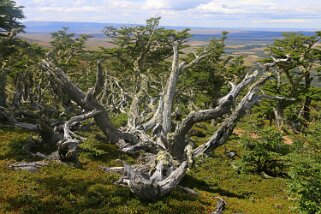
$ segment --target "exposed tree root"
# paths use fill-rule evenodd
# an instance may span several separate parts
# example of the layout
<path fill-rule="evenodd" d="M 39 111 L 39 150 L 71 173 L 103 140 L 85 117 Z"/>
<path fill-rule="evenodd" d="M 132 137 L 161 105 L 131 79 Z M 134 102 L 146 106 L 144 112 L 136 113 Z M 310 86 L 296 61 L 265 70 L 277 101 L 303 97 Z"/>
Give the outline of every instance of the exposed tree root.
<path fill-rule="evenodd" d="M 214 214 L 222 214 L 222 213 L 224 209 L 224 207 L 228 204 L 223 199 L 219 197 L 214 197 L 220 201 L 217 202 L 217 206 L 215 211 L 211 213 Z"/>
<path fill-rule="evenodd" d="M 184 187 L 180 185 L 176 186 L 183 190 L 187 193 L 191 195 L 197 196 L 200 194 L 198 192 L 194 191 L 194 190 L 187 187 Z"/>

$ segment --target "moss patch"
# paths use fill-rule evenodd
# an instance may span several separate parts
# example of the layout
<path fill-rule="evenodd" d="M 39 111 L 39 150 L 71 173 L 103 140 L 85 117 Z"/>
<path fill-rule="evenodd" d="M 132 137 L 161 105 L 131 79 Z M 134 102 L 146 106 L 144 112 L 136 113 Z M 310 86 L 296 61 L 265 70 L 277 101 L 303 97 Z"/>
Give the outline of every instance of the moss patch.
<path fill-rule="evenodd" d="M 233 160 L 227 158 L 224 154 L 224 148 L 219 148 L 212 157 L 196 160 L 196 167 L 189 171 L 182 184 L 198 191 L 200 196 L 192 196 L 179 189 L 175 190 L 168 196 L 154 203 L 143 201 L 133 195 L 130 190 L 113 184 L 120 176 L 116 174 L 103 172 L 100 166 L 118 166 L 122 164 L 115 159 L 125 160 L 130 163 L 134 163 L 137 157 L 125 155 L 118 151 L 116 147 L 97 140 L 96 133 L 90 134 L 83 134 L 89 139 L 81 145 L 80 160 L 84 167 L 78 169 L 67 165 L 51 164 L 41 169 L 36 173 L 32 173 L 21 171 L 14 171 L 7 168 L 8 164 L 22 160 L 28 160 L 27 156 L 20 154 L 19 150 L 30 135 L 18 130 L 0 130 L 0 213 L 89 213 L 175 213 L 209 213 L 215 210 L 217 200 L 214 196 L 221 196 L 227 201 L 228 205 L 225 213 L 289 213 L 290 207 L 294 205 L 288 199 L 285 179 L 278 178 L 274 179 L 265 179 L 256 175 L 238 175 L 233 168 Z M 237 136 L 233 136 L 227 145 L 228 149 L 236 150 L 238 154 L 242 153 Z M 208 135 L 210 131 L 199 130 Z M 201 129 L 203 127 L 195 127 Z"/>

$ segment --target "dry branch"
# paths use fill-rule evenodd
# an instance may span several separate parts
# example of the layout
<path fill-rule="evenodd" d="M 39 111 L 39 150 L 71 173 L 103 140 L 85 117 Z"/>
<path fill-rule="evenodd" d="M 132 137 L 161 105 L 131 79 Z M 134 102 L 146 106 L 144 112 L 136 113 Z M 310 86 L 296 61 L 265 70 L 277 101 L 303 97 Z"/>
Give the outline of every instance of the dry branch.
<path fill-rule="evenodd" d="M 29 163 L 25 162 L 20 162 L 22 163 L 10 164 L 9 167 L 10 168 L 14 170 L 25 170 L 30 172 L 34 172 L 38 170 L 40 168 L 44 166 L 46 166 L 49 164 L 45 162 L 33 162 Z"/>
<path fill-rule="evenodd" d="M 60 85 L 64 93 L 68 95 L 78 105 L 87 111 L 91 111 L 96 110 L 101 113 L 95 115 L 94 118 L 97 125 L 98 125 L 105 135 L 111 142 L 116 144 L 124 140 L 131 142 L 137 142 L 137 138 L 131 134 L 122 132 L 113 126 L 109 118 L 109 115 L 105 108 L 95 99 L 91 99 L 92 97 L 84 94 L 76 85 L 72 83 L 64 72 L 60 68 L 56 67 L 53 63 L 48 60 L 42 60 L 42 67 L 47 73 L 51 80 L 56 84 Z"/>
<path fill-rule="evenodd" d="M 255 71 L 250 75 L 246 75 L 244 79 L 237 85 L 230 83 L 232 87 L 231 91 L 225 96 L 220 99 L 216 108 L 212 109 L 205 110 L 201 110 L 197 112 L 193 112 L 188 115 L 179 125 L 174 134 L 173 140 L 172 151 L 173 156 L 182 159 L 183 157 L 185 147 L 187 146 L 186 135 L 193 125 L 200 122 L 207 121 L 221 117 L 230 111 L 230 109 L 234 103 L 240 92 L 257 77 L 259 71 Z"/>

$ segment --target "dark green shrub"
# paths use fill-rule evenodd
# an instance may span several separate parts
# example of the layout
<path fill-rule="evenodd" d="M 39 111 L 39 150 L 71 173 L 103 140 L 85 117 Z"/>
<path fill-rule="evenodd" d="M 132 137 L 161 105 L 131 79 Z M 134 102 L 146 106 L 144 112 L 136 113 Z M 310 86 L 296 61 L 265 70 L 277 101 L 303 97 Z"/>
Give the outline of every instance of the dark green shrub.
<path fill-rule="evenodd" d="M 297 200 L 298 204 L 297 210 L 301 213 L 312 214 L 321 213 L 321 154 L 313 155 L 304 155 L 300 155 L 292 158 L 293 163 L 289 174 L 291 178 L 289 181 L 289 189 L 292 196 Z"/>
<path fill-rule="evenodd" d="M 238 168 L 240 172 L 249 173 L 255 173 L 259 174 L 261 173 L 265 173 L 272 176 L 285 176 L 285 171 L 286 165 L 284 157 L 290 152 L 290 146 L 283 143 L 282 134 L 278 131 L 271 128 L 264 128 L 259 134 L 260 137 L 258 139 L 248 138 L 243 138 L 242 142 L 245 152 L 242 157 L 238 162 Z"/>
<path fill-rule="evenodd" d="M 128 118 L 127 114 L 121 113 L 122 114 L 114 115 L 113 115 L 111 119 L 113 124 L 117 127 L 122 127 L 126 125 L 127 123 Z"/>
<path fill-rule="evenodd" d="M 318 123 L 314 123 L 310 124 L 308 128 L 306 129 L 304 135 L 305 133 L 305 138 L 308 142 L 310 148 L 315 152 L 321 152 L 321 134 L 320 132 L 321 128 L 321 124 L 320 122 Z"/>
<path fill-rule="evenodd" d="M 298 202 L 297 209 L 300 213 L 313 214 L 317 213 L 321 214 L 321 137 L 320 133 L 321 127 L 321 123 L 312 123 L 305 131 L 305 144 L 291 158 L 292 165 L 289 174 L 291 179 L 288 181 L 290 193 L 296 200 Z"/>

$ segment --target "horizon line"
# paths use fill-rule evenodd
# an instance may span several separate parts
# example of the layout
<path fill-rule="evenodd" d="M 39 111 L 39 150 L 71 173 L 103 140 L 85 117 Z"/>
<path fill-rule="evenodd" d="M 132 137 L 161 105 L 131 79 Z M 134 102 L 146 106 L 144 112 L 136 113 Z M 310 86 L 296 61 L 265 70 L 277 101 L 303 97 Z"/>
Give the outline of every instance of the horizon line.
<path fill-rule="evenodd" d="M 185 28 L 190 28 L 191 30 L 196 29 L 222 29 L 241 30 L 264 30 L 269 31 L 269 30 L 273 31 L 277 30 L 286 31 L 292 31 L 290 30 L 297 31 L 320 31 L 316 28 L 289 28 L 273 27 L 275 28 L 267 27 L 224 27 L 220 26 L 214 27 L 191 26 L 170 25 L 160 25 L 160 27 L 178 28 L 187 29 Z M 28 23 L 78 23 L 97 24 L 111 24 L 122 25 L 127 26 L 125 25 L 134 26 L 145 25 L 143 24 L 136 23 L 134 24 L 126 23 L 106 22 L 96 22 L 86 21 L 88 22 L 82 21 L 41 21 L 32 20 L 28 21 L 24 21 L 22 22 L 23 24 Z"/>

